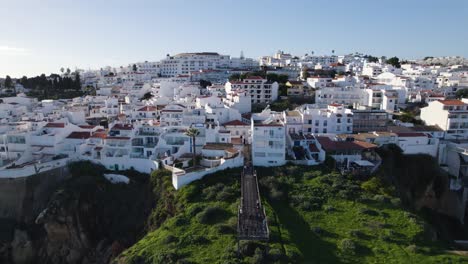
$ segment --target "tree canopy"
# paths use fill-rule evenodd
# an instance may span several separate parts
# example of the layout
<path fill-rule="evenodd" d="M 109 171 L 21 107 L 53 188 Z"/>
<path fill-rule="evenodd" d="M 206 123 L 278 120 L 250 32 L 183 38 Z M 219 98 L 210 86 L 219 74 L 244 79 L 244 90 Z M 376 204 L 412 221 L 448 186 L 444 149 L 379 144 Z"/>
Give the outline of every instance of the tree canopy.
<path fill-rule="evenodd" d="M 4 85 L 5 85 L 6 88 L 12 88 L 13 86 L 12 80 L 10 76 L 8 75 L 7 74 L 5 81 Z"/>
<path fill-rule="evenodd" d="M 393 58 L 389 58 L 386 62 L 386 63 L 391 65 L 397 68 L 400 68 L 401 66 L 400 61 L 398 57 L 391 57 Z"/>
<path fill-rule="evenodd" d="M 82 94 L 80 74 L 76 71 L 74 75 L 69 74 L 63 77 L 57 74 L 52 74 L 48 77 L 44 74 L 35 77 L 29 78 L 24 76 L 18 81 L 21 85 L 30 90 L 29 95 L 33 97 L 37 97 L 39 99 L 48 99 L 71 98 L 83 95 Z"/>
<path fill-rule="evenodd" d="M 468 88 L 464 88 L 466 89 L 461 89 L 457 90 L 456 95 L 457 98 L 468 98 Z"/>

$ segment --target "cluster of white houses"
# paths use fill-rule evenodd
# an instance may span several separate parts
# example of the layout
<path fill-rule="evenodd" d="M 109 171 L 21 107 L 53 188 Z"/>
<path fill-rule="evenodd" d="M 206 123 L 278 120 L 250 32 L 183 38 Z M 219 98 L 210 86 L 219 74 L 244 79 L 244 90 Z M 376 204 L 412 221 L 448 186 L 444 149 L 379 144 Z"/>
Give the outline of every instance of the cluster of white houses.
<path fill-rule="evenodd" d="M 335 158 L 340 169 L 362 173 L 374 171 L 381 162 L 374 149 L 385 144 L 397 144 L 406 154 L 423 153 L 436 157 L 441 165 L 454 175 L 459 185 L 453 184 L 454 188 L 461 188 L 461 179 L 468 176 L 468 105 L 465 100 L 450 99 L 456 90 L 467 86 L 468 72 L 454 68 L 410 64 L 397 68 L 384 63 L 369 63 L 361 56 L 307 56 L 297 58 L 281 52 L 272 57 L 263 57 L 260 62 L 242 57 L 236 58 L 209 52 L 168 55 L 161 62 L 144 62 L 117 69 L 110 68 L 81 72 L 83 84 L 96 87 L 96 94 L 65 100 L 38 100 L 19 94 L 15 97 L 3 97 L 0 102 L 0 177 L 24 177 L 61 166 L 73 160 L 88 160 L 101 164 L 111 170 L 134 169 L 148 173 L 161 167 L 173 170 L 173 185 L 178 188 L 211 172 L 231 167 L 242 166 L 248 144 L 254 166 L 279 166 L 289 162 L 305 165 L 314 165 L 324 162 L 327 157 Z M 288 96 L 308 98 L 315 103 L 300 105 L 294 109 L 278 112 L 272 111 L 268 105 L 279 99 L 279 84 L 259 76 L 252 76 L 237 80 L 227 81 L 230 74 L 260 69 L 259 64 L 269 66 L 268 73 L 286 74 L 290 77 L 286 84 Z M 429 106 L 422 108 L 420 118 L 426 125 L 416 126 L 391 119 L 405 104 L 414 102 L 426 102 Z M 347 73 L 335 76 L 316 75 L 316 69 Z M 199 132 L 195 139 L 195 151 L 192 137 L 185 134 L 189 128 L 196 128 Z M 194 150 L 199 157 L 198 168 L 190 166 Z M 252 106 L 258 104 L 266 107 L 261 113 L 252 113 Z M 200 80 L 209 80 L 212 84 L 205 87 L 200 86 Z"/>

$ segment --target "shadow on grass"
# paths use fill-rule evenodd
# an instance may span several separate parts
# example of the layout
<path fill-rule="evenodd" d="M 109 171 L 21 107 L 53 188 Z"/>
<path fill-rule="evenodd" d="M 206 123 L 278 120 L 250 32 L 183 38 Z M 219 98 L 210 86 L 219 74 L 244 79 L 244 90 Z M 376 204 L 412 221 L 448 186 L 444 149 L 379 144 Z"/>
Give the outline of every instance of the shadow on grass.
<path fill-rule="evenodd" d="M 273 208 L 278 218 L 278 223 L 286 228 L 290 234 L 291 240 L 301 252 L 304 258 L 304 263 L 342 263 L 335 254 L 336 250 L 336 246 L 328 242 L 324 241 L 312 231 L 309 225 L 299 213 L 284 202 L 270 202 L 271 207 Z"/>

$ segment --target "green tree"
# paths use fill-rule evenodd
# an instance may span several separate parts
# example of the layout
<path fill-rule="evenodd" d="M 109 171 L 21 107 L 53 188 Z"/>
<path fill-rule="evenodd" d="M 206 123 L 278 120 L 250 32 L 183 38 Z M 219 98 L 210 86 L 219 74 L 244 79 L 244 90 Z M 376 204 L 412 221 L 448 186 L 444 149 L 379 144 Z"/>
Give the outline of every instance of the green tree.
<path fill-rule="evenodd" d="M 468 98 L 468 88 L 464 88 L 466 89 L 461 89 L 457 90 L 456 95 L 457 98 Z"/>
<path fill-rule="evenodd" d="M 78 71 L 75 73 L 74 88 L 74 89 L 78 91 L 81 90 L 81 81 L 79 72 Z"/>
<path fill-rule="evenodd" d="M 12 80 L 10 76 L 8 75 L 7 74 L 4 84 L 6 88 L 12 88 L 13 86 Z"/>
<path fill-rule="evenodd" d="M 307 79 L 310 75 L 308 71 L 308 68 L 306 67 L 305 66 L 302 70 L 302 78 L 303 80 L 307 80 Z"/>
<path fill-rule="evenodd" d="M 28 85 L 28 78 L 25 76 L 24 76 L 20 79 L 19 83 L 25 87 L 29 86 Z"/>
<path fill-rule="evenodd" d="M 191 138 L 192 144 L 192 157 L 193 167 L 197 166 L 196 165 L 196 138 L 200 133 L 198 129 L 194 128 L 189 128 L 185 133 L 185 135 Z"/>
<path fill-rule="evenodd" d="M 210 81 L 204 80 L 203 79 L 199 81 L 200 86 L 204 88 L 205 88 L 212 85 L 212 83 Z"/>
<path fill-rule="evenodd" d="M 133 72 L 137 72 L 137 65 L 135 64 L 133 64 L 132 68 Z"/>
<path fill-rule="evenodd" d="M 241 75 L 239 73 L 235 73 L 231 75 L 230 74 L 229 81 L 235 81 L 240 79 Z"/>
<path fill-rule="evenodd" d="M 393 58 L 389 58 L 386 62 L 386 63 L 391 65 L 397 68 L 400 68 L 401 67 L 399 58 L 397 57 L 391 57 Z"/>
<path fill-rule="evenodd" d="M 71 71 L 68 67 L 66 70 L 67 75 L 70 75 Z"/>
<path fill-rule="evenodd" d="M 367 57 L 367 61 L 370 62 L 371 62 L 375 63 L 379 61 L 380 60 L 376 57 L 368 55 Z"/>

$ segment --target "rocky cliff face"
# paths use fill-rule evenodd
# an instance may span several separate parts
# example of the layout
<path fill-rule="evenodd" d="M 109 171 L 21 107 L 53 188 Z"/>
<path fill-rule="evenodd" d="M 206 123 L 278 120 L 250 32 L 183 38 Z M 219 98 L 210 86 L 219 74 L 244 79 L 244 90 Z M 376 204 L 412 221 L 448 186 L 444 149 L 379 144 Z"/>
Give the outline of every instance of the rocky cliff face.
<path fill-rule="evenodd" d="M 92 236 L 92 225 L 89 220 L 95 217 L 93 205 L 89 203 L 91 201 L 80 201 L 77 196 L 67 197 L 67 195 L 62 192 L 55 195 L 45 210 L 36 218 L 36 223 L 44 228 L 46 234 L 43 240 L 40 248 L 39 257 L 44 263 L 48 262 L 53 263 L 107 263 L 110 256 L 101 256 L 106 254 L 101 254 L 101 252 L 95 252 L 98 250 L 95 244 L 95 240 Z M 98 249 L 103 250 L 102 242 L 97 242 L 102 246 Z M 97 258 L 98 254 L 101 258 Z"/>
<path fill-rule="evenodd" d="M 140 174 L 136 172 L 127 172 L 126 175 L 131 179 L 129 184 L 111 184 L 101 175 L 103 169 L 99 168 L 97 172 L 81 171 L 75 172 L 72 178 L 64 183 L 51 197 L 47 205 L 37 217 L 33 223 L 18 225 L 8 240 L 0 243 L 0 263 L 10 263 L 14 264 L 25 263 L 70 264 L 107 263 L 144 234 L 147 217 L 153 205 L 153 199 L 148 175 Z"/>

